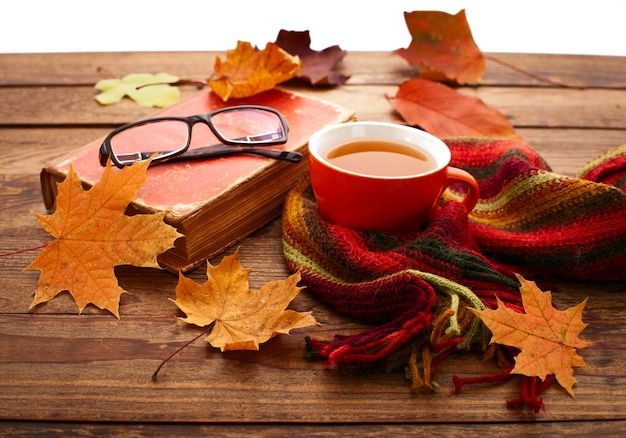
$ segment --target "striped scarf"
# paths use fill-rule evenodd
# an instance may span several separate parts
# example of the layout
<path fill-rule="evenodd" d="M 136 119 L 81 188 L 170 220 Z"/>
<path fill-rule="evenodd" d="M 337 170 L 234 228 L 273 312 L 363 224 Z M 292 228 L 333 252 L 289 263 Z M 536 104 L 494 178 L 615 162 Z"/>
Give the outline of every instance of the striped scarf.
<path fill-rule="evenodd" d="M 458 200 L 464 187 L 453 186 L 443 195 L 441 212 L 417 234 L 387 233 L 355 230 L 330 223 L 319 215 L 307 175 L 301 179 L 287 196 L 283 217 L 283 242 L 285 258 L 291 270 L 300 270 L 305 289 L 332 308 L 372 325 L 363 332 L 349 336 L 337 335 L 331 341 L 306 340 L 309 354 L 326 360 L 326 364 L 360 369 L 384 366 L 388 369 L 406 365 L 414 389 L 431 388 L 434 367 L 453 351 L 487 347 L 489 337 L 468 308 L 496 308 L 496 295 L 509 307 L 523 311 L 515 272 L 535 278 L 604 281 L 626 279 L 626 158 L 626 146 L 616 148 L 590 162 L 574 178 L 553 173 L 547 163 L 529 146 L 513 140 L 455 139 L 446 141 L 452 152 L 452 165 L 469 171 L 479 182 L 482 195 L 470 216 Z M 531 404 L 537 411 L 540 401 L 526 388 L 526 399 L 517 402 Z M 457 379 L 457 390 L 464 383 Z"/>

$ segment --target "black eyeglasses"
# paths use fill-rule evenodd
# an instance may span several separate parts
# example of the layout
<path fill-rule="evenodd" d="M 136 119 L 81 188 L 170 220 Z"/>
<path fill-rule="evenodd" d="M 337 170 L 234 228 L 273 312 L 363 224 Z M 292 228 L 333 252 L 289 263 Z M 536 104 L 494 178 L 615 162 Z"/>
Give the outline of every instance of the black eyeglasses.
<path fill-rule="evenodd" d="M 246 106 L 225 107 L 210 113 L 185 117 L 162 117 L 144 120 L 124 125 L 112 131 L 104 140 L 99 151 L 100 165 L 105 166 L 110 156 L 113 163 L 120 168 L 152 157 L 151 165 L 168 161 L 178 161 L 223 156 L 235 154 L 252 154 L 299 163 L 303 155 L 297 152 L 268 149 L 263 147 L 287 143 L 288 136 L 288 126 L 282 114 L 272 108 L 261 106 Z M 202 123 L 208 126 L 220 143 L 211 145 L 191 146 L 193 125 Z"/>

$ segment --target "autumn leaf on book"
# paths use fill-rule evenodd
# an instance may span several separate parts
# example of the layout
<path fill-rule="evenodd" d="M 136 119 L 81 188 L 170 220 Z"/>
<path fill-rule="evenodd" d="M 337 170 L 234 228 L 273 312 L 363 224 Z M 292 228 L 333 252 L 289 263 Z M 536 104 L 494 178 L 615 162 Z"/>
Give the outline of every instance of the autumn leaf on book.
<path fill-rule="evenodd" d="M 564 311 L 556 310 L 552 305 L 552 293 L 541 291 L 534 282 L 528 281 L 517 275 L 521 285 L 520 291 L 525 314 L 520 313 L 508 308 L 498 299 L 498 309 L 473 310 L 492 332 L 492 342 L 517 348 L 521 351 L 516 357 L 512 373 L 545 379 L 547 375 L 554 374 L 560 385 L 573 395 L 573 386 L 576 382 L 573 373 L 573 366 L 586 366 L 583 358 L 577 354 L 576 349 L 584 348 L 589 345 L 577 336 L 587 326 L 582 321 L 582 312 L 587 300 Z"/>
<path fill-rule="evenodd" d="M 255 49 L 250 43 L 239 41 L 235 50 L 228 51 L 224 63 L 218 56 L 215 61 L 213 77 L 207 82 L 210 88 L 225 101 L 231 98 L 240 98 L 249 97 L 273 88 L 278 84 L 295 77 L 302 65 L 300 59 L 287 53 L 274 43 L 268 43 L 264 49 L 260 51 Z"/>
<path fill-rule="evenodd" d="M 66 180 L 58 184 L 58 194 L 56 198 L 56 211 L 50 215 L 35 215 L 44 229 L 55 238 L 25 270 L 41 270 L 37 289 L 31 307 L 50 300 L 63 291 L 69 291 L 81 313 L 89 303 L 111 312 L 119 319 L 119 303 L 121 294 L 125 292 L 118 284 L 114 271 L 114 266 L 131 265 L 142 267 L 161 268 L 157 262 L 157 255 L 172 247 L 176 239 L 182 235 L 173 227 L 163 222 L 164 212 L 126 216 L 125 211 L 128 205 L 136 196 L 138 190 L 146 180 L 145 174 L 150 161 L 144 161 L 117 171 L 108 163 L 100 180 L 89 190 L 83 189 L 79 176 L 71 165 Z"/>
<path fill-rule="evenodd" d="M 462 85 L 469 84 L 475 85 L 481 83 L 485 67 L 485 61 L 482 53 L 474 41 L 471 31 L 466 19 L 465 11 L 461 10 L 458 14 L 454 15 L 438 11 L 421 11 L 405 12 L 405 20 L 412 39 L 408 48 L 397 49 L 394 53 L 399 55 L 406 59 L 410 65 L 419 70 L 420 77 L 436 81 L 452 81 Z"/>
<path fill-rule="evenodd" d="M 464 95 L 449 87 L 429 80 L 416 78 L 408 80 L 401 84 L 394 96 L 387 97 L 406 122 L 414 126 L 419 126 L 434 135 L 441 138 L 458 136 L 475 137 L 504 137 L 513 138 L 517 137 L 514 127 L 502 113 L 495 109 L 486 105 L 483 101 L 477 98 Z"/>
<path fill-rule="evenodd" d="M 319 325 L 310 312 L 298 312 L 286 309 L 289 304 L 298 294 L 302 288 L 297 286 L 301 276 L 297 273 L 284 280 L 269 282 L 257 291 L 251 291 L 248 284 L 249 270 L 240 266 L 238 250 L 231 256 L 226 256 L 217 267 L 207 263 L 207 282 L 201 286 L 180 273 L 174 302 L 187 316 L 181 320 L 201 327 L 212 325 L 211 331 L 206 341 L 222 351 L 235 350 L 258 350 L 260 344 L 279 334 L 287 334 L 293 329 Z"/>

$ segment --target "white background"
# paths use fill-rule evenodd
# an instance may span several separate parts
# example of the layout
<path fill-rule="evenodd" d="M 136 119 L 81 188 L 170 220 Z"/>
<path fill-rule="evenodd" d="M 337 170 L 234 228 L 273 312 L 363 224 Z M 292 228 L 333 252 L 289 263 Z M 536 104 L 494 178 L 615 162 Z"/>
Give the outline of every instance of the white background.
<path fill-rule="evenodd" d="M 226 50 L 234 48 L 238 39 L 263 47 L 268 42 L 275 40 L 279 30 L 309 30 L 312 40 L 311 48 L 318 50 L 337 44 L 344 50 L 392 50 L 409 45 L 410 38 L 403 16 L 404 11 L 425 10 L 439 10 L 455 14 L 464 8 L 475 40 L 483 52 L 507 52 L 593 54 L 626 56 L 626 0 L 403 0 L 143 0 L 15 0 L 3 3 L 0 21 L 0 53 L 165 50 Z"/>

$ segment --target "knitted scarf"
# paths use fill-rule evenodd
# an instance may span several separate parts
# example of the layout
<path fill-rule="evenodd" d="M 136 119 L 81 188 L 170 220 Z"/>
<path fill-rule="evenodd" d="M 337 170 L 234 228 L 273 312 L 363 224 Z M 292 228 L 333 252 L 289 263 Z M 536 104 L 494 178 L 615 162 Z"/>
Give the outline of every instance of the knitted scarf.
<path fill-rule="evenodd" d="M 414 389 L 431 389 L 435 366 L 452 352 L 475 348 L 486 349 L 489 339 L 476 317 L 465 309 L 469 307 L 480 309 L 496 307 L 496 296 L 508 306 L 523 312 L 516 272 L 528 277 L 602 281 L 626 279 L 626 193 L 626 146 L 616 148 L 590 162 L 574 178 L 555 174 L 544 160 L 529 146 L 513 140 L 469 139 L 446 140 L 452 152 L 452 165 L 468 170 L 479 182 L 481 194 L 478 204 L 469 215 L 460 202 L 462 186 L 452 187 L 443 195 L 441 212 L 417 233 L 410 234 L 361 231 L 336 225 L 325 220 L 319 213 L 307 174 L 298 182 L 286 199 L 283 217 L 283 242 L 285 258 L 290 269 L 300 271 L 305 289 L 336 310 L 372 325 L 363 332 L 349 336 L 337 335 L 330 341 L 307 340 L 308 354 L 325 359 L 328 365 L 365 369 L 407 367 Z M 544 406 L 536 395 L 550 383 L 528 378 L 523 381 L 519 398 L 509 403 L 530 405 L 536 412 Z M 479 382 L 507 378 L 513 366 L 509 366 L 501 373 L 473 381 Z M 510 360 L 517 352 L 490 348 L 502 360 Z M 454 378 L 456 390 L 473 380 Z"/>

